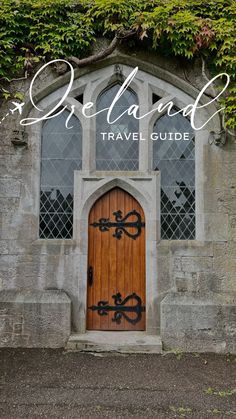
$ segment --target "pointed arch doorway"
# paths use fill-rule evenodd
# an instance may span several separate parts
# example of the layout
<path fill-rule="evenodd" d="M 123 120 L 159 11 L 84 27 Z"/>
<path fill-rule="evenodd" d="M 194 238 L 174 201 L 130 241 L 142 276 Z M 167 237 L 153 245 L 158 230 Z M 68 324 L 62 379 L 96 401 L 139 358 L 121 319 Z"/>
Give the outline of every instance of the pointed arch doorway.
<path fill-rule="evenodd" d="M 87 330 L 139 331 L 146 330 L 145 311 L 145 291 L 146 287 L 145 274 L 145 218 L 143 209 L 135 198 L 121 188 L 115 187 L 96 201 L 91 210 L 89 216 L 88 239 L 88 265 L 87 288 Z"/>

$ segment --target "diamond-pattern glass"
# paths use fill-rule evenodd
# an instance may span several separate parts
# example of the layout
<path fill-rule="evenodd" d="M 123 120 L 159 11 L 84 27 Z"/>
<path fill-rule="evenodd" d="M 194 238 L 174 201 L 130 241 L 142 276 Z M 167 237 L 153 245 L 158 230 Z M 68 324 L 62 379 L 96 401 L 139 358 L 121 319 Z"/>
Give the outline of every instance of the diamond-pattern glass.
<path fill-rule="evenodd" d="M 43 127 L 41 153 L 41 179 L 40 202 L 40 213 L 39 234 L 40 238 L 49 239 L 67 239 L 72 238 L 73 232 L 73 196 L 74 170 L 82 170 L 82 130 L 80 121 L 73 115 L 68 125 L 72 129 L 67 129 L 65 124 L 70 112 L 64 111 L 63 113 L 46 122 Z"/>
<path fill-rule="evenodd" d="M 133 171 L 138 170 L 139 162 L 139 140 L 132 140 L 132 133 L 138 133 L 139 129 L 139 122 L 132 116 L 127 115 L 127 111 L 115 124 L 109 124 L 106 119 L 107 115 L 107 111 L 103 111 L 97 115 L 96 134 L 96 170 L 119 171 Z M 136 94 L 129 89 L 124 92 L 115 105 L 111 115 L 111 119 L 114 120 L 124 112 L 132 105 L 138 105 L 138 100 Z M 97 103 L 97 112 L 109 107 L 111 104 L 121 86 L 119 84 L 115 84 L 103 92 L 99 97 Z M 130 139 L 116 139 L 118 134 L 122 134 L 122 138 L 124 138 L 124 133 L 131 134 Z M 114 139 L 108 139 L 108 133 L 114 134 Z M 106 136 L 102 136 L 102 132 L 106 134 Z"/>
<path fill-rule="evenodd" d="M 189 140 L 170 140 L 168 139 L 164 140 L 158 139 L 153 142 L 153 169 L 161 171 L 161 239 L 174 240 L 195 239 L 195 156 L 194 133 L 188 120 L 180 114 L 172 117 L 165 115 L 158 119 L 154 126 L 154 132 L 160 136 L 161 132 L 163 138 L 170 133 L 189 133 Z"/>

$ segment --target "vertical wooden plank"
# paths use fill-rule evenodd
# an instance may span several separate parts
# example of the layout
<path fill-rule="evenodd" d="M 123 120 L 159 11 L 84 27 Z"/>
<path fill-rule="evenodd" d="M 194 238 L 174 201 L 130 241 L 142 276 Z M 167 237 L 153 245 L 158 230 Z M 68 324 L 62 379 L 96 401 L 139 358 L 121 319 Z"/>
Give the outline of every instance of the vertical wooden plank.
<path fill-rule="evenodd" d="M 124 235 L 122 239 L 124 242 L 125 255 L 124 264 L 125 277 L 124 290 L 122 294 L 123 298 L 127 297 L 132 291 L 132 239 L 131 239 L 126 235 Z M 124 215 L 126 215 L 130 210 L 130 196 L 127 194 L 125 194 L 125 202 Z M 126 320 L 124 329 L 128 330 L 130 329 L 130 325 Z"/>
<path fill-rule="evenodd" d="M 116 240 L 113 236 L 114 232 L 114 228 L 111 228 L 108 233 L 110 237 L 110 241 L 109 262 L 109 296 L 110 296 L 109 300 L 109 304 L 112 305 L 114 304 L 114 300 L 111 297 L 117 293 L 117 275 L 116 277 L 117 267 L 116 263 L 117 261 L 117 257 Z M 117 207 L 117 189 L 113 189 L 110 193 L 110 219 L 112 220 L 114 219 L 113 212 L 116 211 Z M 116 323 L 112 321 L 113 316 L 115 312 L 110 312 L 109 315 L 109 329 L 112 330 L 117 330 L 117 326 Z"/>
<path fill-rule="evenodd" d="M 138 273 L 139 271 L 138 278 L 137 282 L 138 281 L 137 285 L 139 290 L 138 294 L 142 300 L 142 304 L 145 305 L 145 295 L 144 291 L 145 285 L 145 280 L 142 278 L 145 278 L 145 275 L 143 267 L 143 261 L 145 257 L 144 249 L 143 247 L 143 243 L 145 243 L 145 230 L 146 229 L 142 228 L 141 234 L 138 239 L 138 247 L 137 251 L 138 257 Z M 139 324 L 139 330 L 145 330 L 145 320 L 146 316 L 145 313 L 142 313 L 142 318 Z M 141 216 L 143 221 L 144 221 L 144 216 L 143 212 L 141 208 L 139 208 L 139 212 Z"/>
<path fill-rule="evenodd" d="M 125 255 L 124 236 L 124 234 L 120 240 L 114 239 L 116 241 L 117 255 L 117 260 L 116 264 L 117 268 L 116 270 L 117 284 L 117 292 L 121 292 L 123 299 L 124 297 L 125 275 L 124 266 L 125 268 L 125 260 L 126 258 Z M 117 210 L 121 210 L 124 217 L 125 213 L 125 192 L 120 189 L 118 189 L 117 194 Z M 125 325 L 125 321 L 124 317 L 122 317 L 121 322 L 117 327 L 118 330 L 124 330 Z"/>
<path fill-rule="evenodd" d="M 139 263 L 140 263 L 139 258 L 139 248 L 140 244 L 141 236 L 140 236 L 135 239 L 137 240 L 132 240 L 132 257 L 133 261 L 132 270 L 132 292 L 136 293 L 139 297 L 140 295 L 140 279 L 139 281 L 140 276 Z M 137 210 L 140 214 L 140 209 L 141 208 L 137 207 L 137 203 L 132 197 L 132 210 Z M 140 322 L 136 323 L 133 327 L 134 330 L 138 330 L 140 326 Z M 137 218 L 134 214 L 131 219 L 131 220 L 136 222 Z M 132 233 L 133 235 L 137 231 L 135 228 L 131 228 Z M 133 320 L 137 315 L 134 312 L 131 316 Z M 132 300 L 132 304 L 133 306 L 137 304 L 136 300 Z"/>
<path fill-rule="evenodd" d="M 110 232 L 103 232 L 105 233 L 101 233 L 101 282 L 100 287 L 101 285 L 101 291 L 100 293 L 102 301 L 109 301 L 110 298 L 109 293 L 109 261 L 108 254 L 109 256 L 110 246 L 109 242 Z M 101 200 L 102 204 L 101 209 L 102 210 L 101 215 L 102 218 L 109 218 L 110 214 L 109 213 L 109 194 L 105 194 Z M 100 324 L 101 330 L 109 330 L 109 315 L 105 315 L 100 317 Z"/>

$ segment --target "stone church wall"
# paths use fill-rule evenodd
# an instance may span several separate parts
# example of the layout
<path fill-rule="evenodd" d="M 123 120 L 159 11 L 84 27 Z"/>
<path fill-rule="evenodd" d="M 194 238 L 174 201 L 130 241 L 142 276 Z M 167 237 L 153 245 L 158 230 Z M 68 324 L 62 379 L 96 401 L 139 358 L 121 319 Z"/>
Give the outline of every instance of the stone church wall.
<path fill-rule="evenodd" d="M 11 116 L 0 124 L 0 215 L 1 219 L 0 240 L 0 346 L 63 346 L 70 333 L 70 316 L 72 303 L 72 319 L 71 330 L 76 330 L 75 321 L 77 309 L 73 302 L 77 299 L 80 268 L 78 262 L 79 240 L 34 240 L 38 230 L 37 201 L 31 191 L 39 189 L 39 179 L 34 177 L 34 146 L 31 135 L 40 128 L 35 126 L 29 135 L 27 145 L 16 145 L 11 141 L 19 135 L 19 118 Z M 215 145 L 205 144 L 201 158 L 203 182 L 202 199 L 201 207 L 203 211 L 198 220 L 202 233 L 197 241 L 159 241 L 153 259 L 157 265 L 158 301 L 158 330 L 161 334 L 164 348 L 197 351 L 235 352 L 236 332 L 236 310 L 235 306 L 236 290 L 236 144 L 233 140 L 229 135 L 226 144 L 220 148 Z M 152 66 L 158 65 L 163 71 L 170 70 L 181 78 L 186 79 L 183 70 L 179 64 L 156 58 L 156 63 L 150 60 Z M 55 71 L 50 71 L 41 76 L 37 87 L 39 92 L 59 76 Z M 188 69 L 188 78 L 194 86 L 199 87 L 205 83 L 198 68 Z M 30 80 L 13 82 L 11 87 L 24 92 L 27 96 Z M 50 322 L 58 327 L 58 335 L 47 332 Z M 32 322 L 27 298 L 34 302 L 35 308 Z M 1 115 L 5 115 L 12 104 L 1 106 Z M 42 301 L 47 298 L 51 306 L 44 310 Z M 46 320 L 36 320 L 40 318 L 44 315 Z"/>

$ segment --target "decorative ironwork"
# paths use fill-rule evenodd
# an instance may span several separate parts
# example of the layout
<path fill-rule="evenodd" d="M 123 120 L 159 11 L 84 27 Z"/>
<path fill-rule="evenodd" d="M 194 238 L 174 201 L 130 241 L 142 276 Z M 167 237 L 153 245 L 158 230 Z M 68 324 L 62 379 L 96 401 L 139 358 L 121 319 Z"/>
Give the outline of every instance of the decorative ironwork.
<path fill-rule="evenodd" d="M 129 212 L 123 217 L 121 209 L 117 211 L 112 214 L 115 215 L 115 221 L 112 221 L 108 218 L 102 218 L 97 222 L 89 224 L 94 227 L 98 227 L 101 232 L 105 232 L 114 227 L 116 232 L 112 236 L 119 240 L 122 238 L 123 233 L 134 240 L 141 235 L 141 231 L 142 227 L 145 227 L 145 222 L 143 222 L 139 213 L 135 210 Z M 126 228 L 136 228 L 136 233 L 130 233 Z M 132 216 L 136 216 L 136 221 L 126 221 Z"/>
<path fill-rule="evenodd" d="M 109 305 L 108 301 L 99 301 L 97 305 L 94 305 L 88 308 L 93 311 L 97 311 L 100 316 L 108 315 L 108 312 L 115 311 L 112 321 L 120 324 L 123 316 L 129 323 L 135 325 L 140 321 L 142 317 L 142 312 L 145 312 L 145 306 L 142 305 L 142 301 L 140 297 L 135 293 L 131 294 L 122 300 L 122 297 L 120 293 L 115 294 L 111 297 L 114 299 L 114 306 Z M 133 299 L 137 301 L 137 304 L 133 306 L 126 306 L 127 302 Z M 134 313 L 137 315 L 134 319 L 129 317 L 126 313 Z"/>

